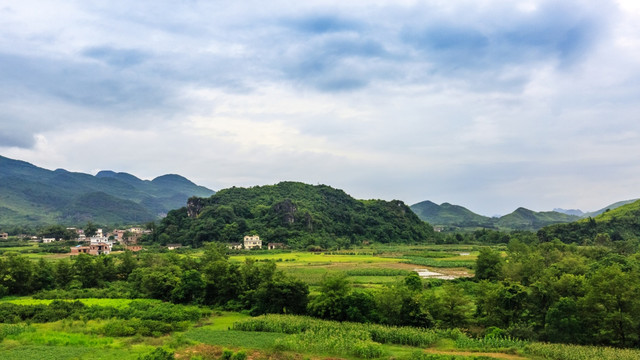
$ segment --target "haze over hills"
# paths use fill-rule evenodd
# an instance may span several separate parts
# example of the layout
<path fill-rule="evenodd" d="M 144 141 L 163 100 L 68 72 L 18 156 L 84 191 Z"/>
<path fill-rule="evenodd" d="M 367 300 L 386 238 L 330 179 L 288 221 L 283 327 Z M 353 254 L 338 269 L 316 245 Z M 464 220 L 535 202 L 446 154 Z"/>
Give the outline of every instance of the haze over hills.
<path fill-rule="evenodd" d="M 584 213 L 580 210 L 574 210 L 554 209 L 554 211 L 537 212 L 520 207 L 511 213 L 500 217 L 488 217 L 477 214 L 461 206 L 445 203 L 438 205 L 428 200 L 412 205 L 411 209 L 423 220 L 437 226 L 438 225 L 455 228 L 485 228 L 507 230 L 538 230 L 548 225 L 573 222 L 582 218 L 593 217 L 603 213 L 608 209 L 612 210 L 626 204 L 634 202 L 636 200 L 628 200 L 615 203 L 595 212 Z"/>
<path fill-rule="evenodd" d="M 71 172 L 60 168 L 54 171 L 41 168 L 26 162 L 0 156 L 0 225 L 33 225 L 57 223 L 69 225 L 81 225 L 91 221 L 101 224 L 127 224 L 140 223 L 157 219 L 163 216 L 171 210 L 183 206 L 190 196 L 210 196 L 216 192 L 193 183 L 182 176 L 173 174 L 160 176 L 152 180 L 142 180 L 128 173 L 118 173 L 111 171 L 102 171 L 95 175 Z"/>

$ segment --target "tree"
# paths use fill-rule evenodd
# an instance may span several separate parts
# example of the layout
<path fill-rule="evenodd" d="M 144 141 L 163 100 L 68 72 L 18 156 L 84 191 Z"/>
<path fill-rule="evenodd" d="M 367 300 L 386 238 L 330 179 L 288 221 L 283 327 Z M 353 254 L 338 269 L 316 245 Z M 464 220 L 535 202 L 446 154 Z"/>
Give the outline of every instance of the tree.
<path fill-rule="evenodd" d="M 300 280 L 287 276 L 281 272 L 277 272 L 270 281 L 263 282 L 255 292 L 253 307 L 251 313 L 257 315 L 267 313 L 276 313 L 305 314 L 307 307 L 309 290 L 307 284 Z"/>
<path fill-rule="evenodd" d="M 422 284 L 422 280 L 417 272 L 411 272 L 410 274 L 405 277 L 404 282 L 408 289 L 415 292 L 421 291 L 423 287 Z"/>
<path fill-rule="evenodd" d="M 586 340 L 585 335 L 585 324 L 582 319 L 580 310 L 576 301 L 571 298 L 563 297 L 550 307 L 546 315 L 544 332 L 547 340 L 560 343 L 582 343 Z"/>
<path fill-rule="evenodd" d="M 13 253 L 9 253 L 4 261 L 0 258 L 0 285 L 6 287 L 9 294 L 16 295 L 26 295 L 31 291 L 33 267 L 32 262 L 27 258 Z"/>
<path fill-rule="evenodd" d="M 592 331 L 598 342 L 611 345 L 626 346 L 639 342 L 638 334 L 636 330 L 639 324 L 640 314 L 640 281 L 637 273 L 625 273 L 617 263 L 598 270 L 589 280 L 587 286 L 588 292 L 585 299 L 589 319 L 593 325 Z"/>
<path fill-rule="evenodd" d="M 97 235 L 96 234 L 98 229 L 96 225 L 93 222 L 89 221 L 86 225 L 84 229 L 84 232 L 85 236 L 89 237 Z"/>
<path fill-rule="evenodd" d="M 120 261 L 116 268 L 117 272 L 117 277 L 120 279 L 127 280 L 132 271 L 137 267 L 137 260 L 133 257 L 133 253 L 130 251 L 125 251 L 120 258 Z"/>
<path fill-rule="evenodd" d="M 499 280 L 502 276 L 502 268 L 503 262 L 500 253 L 497 252 L 488 247 L 482 247 L 476 261 L 475 280 L 488 280 L 492 281 Z"/>
<path fill-rule="evenodd" d="M 446 283 L 443 287 L 443 292 L 437 297 L 436 302 L 437 306 L 431 313 L 442 326 L 453 328 L 467 326 L 472 318 L 473 312 L 473 302 L 469 297 L 465 295 L 462 288 L 451 283 Z"/>
<path fill-rule="evenodd" d="M 345 300 L 351 289 L 345 274 L 336 274 L 324 277 L 320 287 L 320 294 L 314 298 L 309 302 L 308 308 L 310 315 L 326 319 L 337 320 L 341 321 L 345 320 L 346 316 L 344 305 Z"/>
<path fill-rule="evenodd" d="M 179 284 L 172 290 L 172 301 L 180 303 L 201 303 L 203 299 L 205 287 L 205 283 L 200 272 L 196 270 L 188 270 L 182 274 Z"/>

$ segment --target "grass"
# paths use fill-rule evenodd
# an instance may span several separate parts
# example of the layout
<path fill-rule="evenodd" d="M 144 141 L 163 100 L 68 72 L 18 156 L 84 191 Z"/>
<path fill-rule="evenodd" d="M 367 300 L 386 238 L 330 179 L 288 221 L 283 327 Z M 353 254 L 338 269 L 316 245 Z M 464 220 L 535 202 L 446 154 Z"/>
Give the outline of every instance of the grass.
<path fill-rule="evenodd" d="M 234 255 L 229 258 L 233 261 L 244 262 L 248 257 L 258 261 L 263 260 L 271 260 L 278 261 L 278 265 L 282 267 L 305 265 L 325 265 L 335 263 L 378 263 L 399 262 L 398 258 L 390 258 L 372 255 L 343 255 L 305 252 L 293 252 L 289 253 L 260 254 L 252 255 Z"/>
<path fill-rule="evenodd" d="M 79 301 L 88 306 L 106 306 L 120 309 L 126 307 L 134 300 L 130 299 L 86 298 L 88 299 L 82 299 L 64 300 L 67 301 Z M 14 298 L 4 299 L 0 300 L 0 302 L 7 302 L 12 303 L 18 305 L 37 305 L 42 304 L 47 305 L 55 300 L 45 299 L 33 299 L 29 297 L 25 297 L 23 298 Z M 144 301 L 156 302 L 161 303 L 161 300 L 153 300 L 149 299 Z M 135 301 L 140 301 L 139 299 Z"/>
<path fill-rule="evenodd" d="M 286 334 L 270 333 L 252 333 L 243 331 L 225 330 L 215 330 L 207 326 L 191 329 L 183 334 L 187 339 L 207 344 L 234 347 L 238 347 L 256 349 L 268 349 L 272 348 L 277 340 L 287 336 Z"/>
<path fill-rule="evenodd" d="M 136 359 L 140 356 L 141 352 L 133 352 L 127 349 L 103 349 L 96 351 L 95 349 L 81 346 L 53 346 L 31 345 L 2 344 L 0 347 L 0 358 L 4 360 L 40 360 L 44 359 L 51 360 L 88 359 L 102 360 L 103 359 L 117 359 L 121 360 Z"/>

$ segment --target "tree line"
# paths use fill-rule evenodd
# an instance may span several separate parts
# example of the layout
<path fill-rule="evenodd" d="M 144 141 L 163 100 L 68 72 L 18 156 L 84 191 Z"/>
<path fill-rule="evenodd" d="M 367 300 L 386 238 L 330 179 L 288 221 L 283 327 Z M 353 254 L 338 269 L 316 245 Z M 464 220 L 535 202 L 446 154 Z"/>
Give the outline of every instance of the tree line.
<path fill-rule="evenodd" d="M 174 253 L 133 255 L 130 251 L 117 256 L 90 256 L 82 254 L 74 258 L 48 262 L 41 259 L 35 262 L 23 256 L 10 254 L 0 259 L 0 295 L 26 295 L 33 294 L 34 298 L 81 298 L 86 297 L 147 298 L 182 304 L 204 305 L 239 311 L 245 311 L 253 315 L 272 313 L 305 314 L 324 319 L 431 328 L 461 328 L 475 335 L 502 335 L 525 339 L 567 343 L 640 347 L 640 256 L 636 252 L 622 253 L 612 246 L 585 246 L 568 245 L 558 241 L 534 244 L 511 240 L 504 254 L 487 247 L 481 250 L 477 260 L 474 278 L 450 281 L 421 279 L 415 272 L 405 276 L 401 280 L 379 289 L 356 288 L 343 273 L 324 277 L 316 295 L 310 295 L 307 283 L 278 271 L 273 261 L 259 262 L 248 259 L 242 264 L 229 261 L 225 247 L 218 244 L 209 244 L 201 257 L 183 256 Z"/>

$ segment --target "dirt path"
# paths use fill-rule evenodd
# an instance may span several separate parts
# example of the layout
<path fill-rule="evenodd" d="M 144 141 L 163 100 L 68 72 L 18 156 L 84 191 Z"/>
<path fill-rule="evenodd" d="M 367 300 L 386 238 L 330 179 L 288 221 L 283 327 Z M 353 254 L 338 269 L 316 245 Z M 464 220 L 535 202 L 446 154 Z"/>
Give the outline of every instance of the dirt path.
<path fill-rule="evenodd" d="M 481 352 L 473 352 L 453 350 L 452 351 L 433 349 L 425 349 L 424 351 L 428 353 L 436 354 L 449 355 L 472 356 L 484 356 L 497 359 L 520 360 L 524 360 L 528 359 L 528 358 L 517 355 L 501 353 Z"/>

